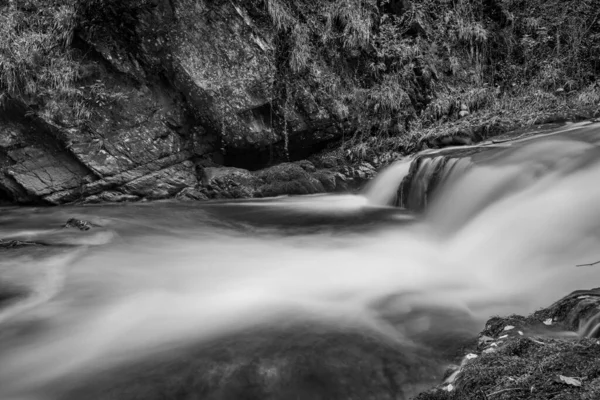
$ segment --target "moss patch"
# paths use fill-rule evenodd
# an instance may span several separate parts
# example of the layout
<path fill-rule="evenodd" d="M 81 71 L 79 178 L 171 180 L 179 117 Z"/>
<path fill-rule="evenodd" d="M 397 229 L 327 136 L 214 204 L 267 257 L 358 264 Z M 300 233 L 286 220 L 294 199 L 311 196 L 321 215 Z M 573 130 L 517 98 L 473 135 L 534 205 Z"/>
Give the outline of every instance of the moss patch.
<path fill-rule="evenodd" d="M 479 345 L 471 350 L 471 357 L 466 357 L 461 366 L 442 386 L 418 396 L 418 400 L 512 399 L 583 399 L 590 400 L 600 398 L 600 342 L 596 336 L 587 334 L 590 330 L 580 329 L 586 321 L 597 323 L 593 316 L 599 312 L 600 290 L 577 291 L 547 308 L 536 312 L 528 317 L 514 315 L 505 318 L 495 317 L 488 321 L 479 338 Z"/>

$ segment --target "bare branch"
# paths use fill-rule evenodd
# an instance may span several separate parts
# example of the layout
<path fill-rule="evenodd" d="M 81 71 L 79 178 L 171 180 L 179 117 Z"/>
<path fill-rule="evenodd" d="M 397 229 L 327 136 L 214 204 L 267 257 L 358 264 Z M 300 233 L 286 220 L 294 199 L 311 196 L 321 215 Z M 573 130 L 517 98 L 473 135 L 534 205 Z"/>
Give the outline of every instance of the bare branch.
<path fill-rule="evenodd" d="M 593 266 L 599 264 L 600 264 L 600 261 L 595 261 L 597 262 L 592 263 L 576 265 L 576 267 L 582 267 Z"/>

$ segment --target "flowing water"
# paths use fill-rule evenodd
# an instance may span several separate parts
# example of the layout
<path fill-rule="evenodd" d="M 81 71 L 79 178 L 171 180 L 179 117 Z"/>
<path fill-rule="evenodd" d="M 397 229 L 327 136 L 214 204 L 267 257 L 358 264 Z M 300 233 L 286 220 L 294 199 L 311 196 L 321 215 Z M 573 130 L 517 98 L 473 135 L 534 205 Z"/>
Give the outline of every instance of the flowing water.
<path fill-rule="evenodd" d="M 330 326 L 341 331 L 369 333 L 428 358 L 432 350 L 443 352 L 450 332 L 476 335 L 486 318 L 496 314 L 530 313 L 575 290 L 600 286 L 600 267 L 575 268 L 575 265 L 600 260 L 600 126 L 588 123 L 544 137 L 495 147 L 472 158 L 468 168 L 454 168 L 457 162 L 450 162 L 422 214 L 388 206 L 396 195 L 399 184 L 409 174 L 409 163 L 399 163 L 372 183 L 365 195 L 287 197 L 253 201 L 201 203 L 166 202 L 86 207 L 0 209 L 0 238 L 45 244 L 0 250 L 0 289 L 25 293 L 20 301 L 0 301 L 0 383 L 0 400 L 56 400 L 69 397 L 65 388 L 119 366 L 190 345 L 198 346 L 238 333 L 277 325 Z M 88 231 L 60 228 L 70 218 L 81 218 L 95 225 Z M 417 170 L 410 185 L 415 192 L 432 173 Z M 435 372 L 423 378 L 427 383 L 440 378 Z M 414 366 L 414 380 L 419 380 L 418 364 Z M 419 337 L 434 338 L 423 345 Z M 134 396 L 108 397 L 93 398 L 143 398 Z"/>

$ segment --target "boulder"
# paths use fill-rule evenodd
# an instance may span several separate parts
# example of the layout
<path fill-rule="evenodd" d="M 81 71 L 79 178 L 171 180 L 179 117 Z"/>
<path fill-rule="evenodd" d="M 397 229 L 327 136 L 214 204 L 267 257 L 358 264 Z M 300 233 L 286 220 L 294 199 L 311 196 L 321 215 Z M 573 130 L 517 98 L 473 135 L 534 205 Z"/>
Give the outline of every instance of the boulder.
<path fill-rule="evenodd" d="M 323 169 L 317 170 L 313 164 L 305 160 L 297 163 L 285 163 L 254 172 L 237 168 L 204 168 L 202 183 L 202 189 L 207 196 L 214 199 L 230 198 L 269 197 L 292 194 L 302 195 L 346 190 L 345 180 L 334 170 Z"/>
<path fill-rule="evenodd" d="M 66 228 L 73 228 L 78 229 L 82 231 L 86 231 L 91 229 L 94 225 L 88 221 L 78 219 L 74 218 L 70 218 L 63 227 Z"/>

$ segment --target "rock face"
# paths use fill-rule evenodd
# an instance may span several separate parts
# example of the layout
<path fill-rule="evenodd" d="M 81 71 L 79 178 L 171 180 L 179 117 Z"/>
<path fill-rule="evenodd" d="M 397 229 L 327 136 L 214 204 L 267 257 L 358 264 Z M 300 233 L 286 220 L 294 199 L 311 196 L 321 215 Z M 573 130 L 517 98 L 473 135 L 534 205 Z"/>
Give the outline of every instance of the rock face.
<path fill-rule="evenodd" d="M 88 100 L 91 115 L 84 124 L 61 120 L 42 120 L 23 105 L 8 100 L 0 114 L 0 199 L 18 203 L 41 202 L 56 204 L 85 200 L 93 202 L 165 198 L 187 193 L 199 183 L 196 165 L 199 160 L 210 160 L 215 164 L 256 169 L 287 160 L 302 158 L 321 145 L 335 139 L 340 135 L 330 115 L 307 98 L 305 104 L 285 104 L 286 112 L 274 99 L 275 64 L 273 28 L 264 8 L 253 2 L 218 2 L 183 0 L 154 0 L 132 10 L 124 5 L 93 11 L 95 24 L 79 28 L 75 44 L 82 49 L 80 79 L 81 90 Z M 117 24 L 113 14 L 119 14 L 126 23 Z M 313 182 L 303 191 L 312 192 L 317 183 Z"/>

